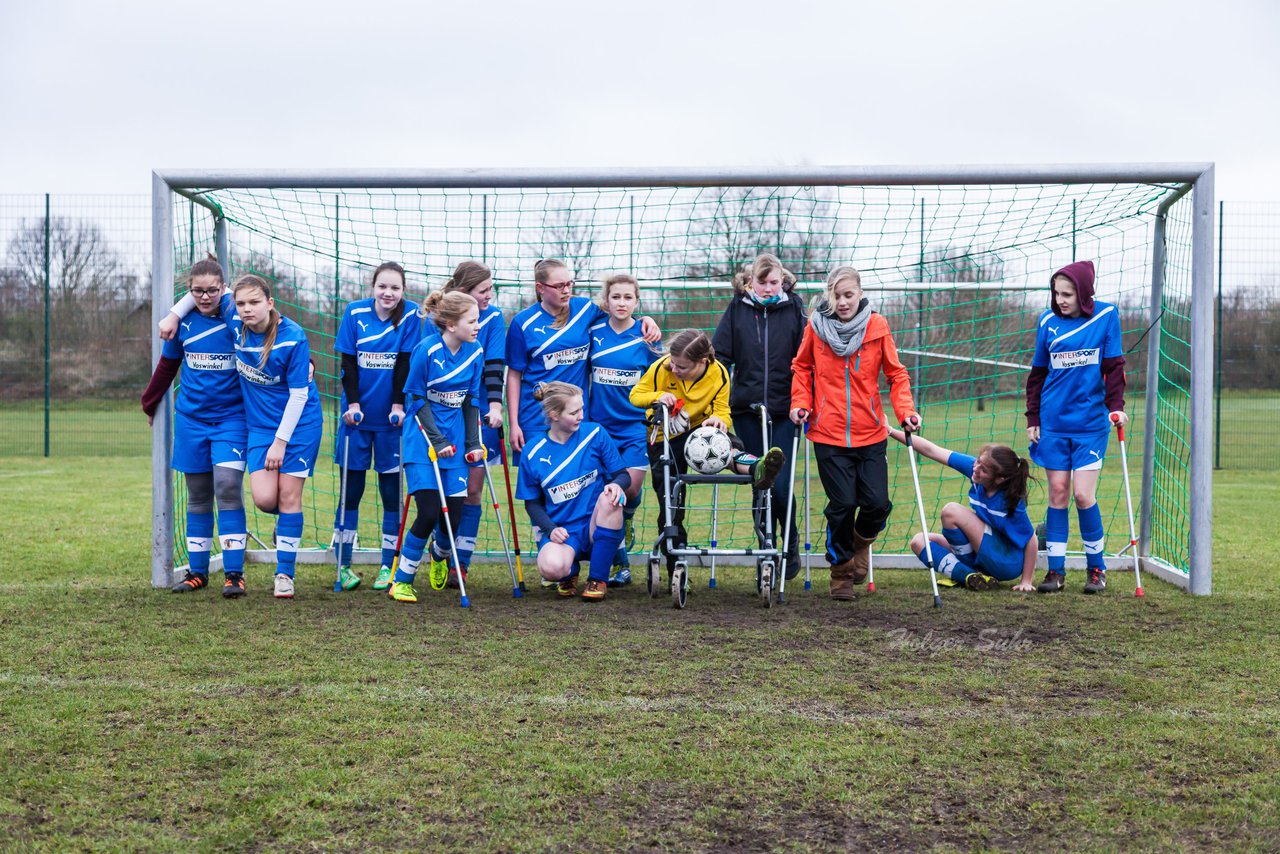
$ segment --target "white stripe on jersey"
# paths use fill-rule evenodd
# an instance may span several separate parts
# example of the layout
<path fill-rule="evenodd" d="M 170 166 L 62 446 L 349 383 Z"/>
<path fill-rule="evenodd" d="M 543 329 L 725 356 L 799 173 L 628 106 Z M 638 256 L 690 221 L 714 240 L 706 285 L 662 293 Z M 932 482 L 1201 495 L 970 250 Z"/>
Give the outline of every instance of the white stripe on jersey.
<path fill-rule="evenodd" d="M 1007 513 L 996 510 L 990 507 L 989 505 L 970 496 L 970 501 L 971 505 L 982 508 L 993 516 L 1006 517 Z"/>
<path fill-rule="evenodd" d="M 477 349 L 462 363 L 449 373 L 435 379 L 429 380 L 427 384 L 429 386 L 437 385 L 453 378 L 469 366 L 478 356 L 482 355 L 482 349 Z M 427 353 L 428 358 L 435 352 L 445 346 L 442 341 L 430 347 Z"/>
<path fill-rule="evenodd" d="M 582 440 L 570 455 L 558 466 L 551 472 L 547 476 L 544 481 L 551 480 L 574 459 L 590 442 L 599 431 L 600 427 L 596 427 L 586 438 Z"/>
<path fill-rule="evenodd" d="M 530 355 L 532 357 L 537 357 L 567 331 L 575 325 L 577 320 L 581 318 L 585 313 L 596 306 L 588 299 L 581 309 L 562 328 L 558 330 L 540 346 L 533 351 Z"/>
<path fill-rule="evenodd" d="M 227 328 L 227 324 L 225 322 L 192 337 L 183 342 L 184 346 L 191 344 L 217 332 L 218 332 Z"/>
<path fill-rule="evenodd" d="M 1059 343 L 1076 334 L 1086 329 L 1097 321 L 1114 311 L 1114 307 L 1109 305 L 1101 311 L 1094 315 L 1090 320 L 1078 327 L 1052 340 L 1047 344 L 1047 348 L 1051 348 Z"/>
<path fill-rule="evenodd" d="M 368 313 L 373 310 L 372 306 L 365 306 L 367 307 L 355 308 L 351 309 L 351 314 L 354 315 L 364 313 Z"/>
<path fill-rule="evenodd" d="M 626 342 L 604 350 L 598 351 L 592 355 L 593 359 L 599 357 L 604 356 L 623 349 L 646 343 L 640 338 L 634 338 Z"/>
<path fill-rule="evenodd" d="M 363 344 L 380 339 L 393 331 L 397 331 L 395 327 L 389 326 L 383 330 L 383 331 L 371 336 L 357 339 L 357 345 Z"/>
<path fill-rule="evenodd" d="M 501 316 L 500 312 L 496 313 L 490 314 L 487 317 L 481 320 L 478 327 L 478 331 L 483 329 L 490 321 L 497 317 Z"/>
<path fill-rule="evenodd" d="M 276 349 L 282 349 L 295 346 L 300 342 L 296 341 L 277 341 L 273 346 L 273 351 Z M 242 345 L 237 348 L 244 352 L 259 353 L 263 351 L 264 347 L 260 346 L 256 347 L 244 346 Z"/>

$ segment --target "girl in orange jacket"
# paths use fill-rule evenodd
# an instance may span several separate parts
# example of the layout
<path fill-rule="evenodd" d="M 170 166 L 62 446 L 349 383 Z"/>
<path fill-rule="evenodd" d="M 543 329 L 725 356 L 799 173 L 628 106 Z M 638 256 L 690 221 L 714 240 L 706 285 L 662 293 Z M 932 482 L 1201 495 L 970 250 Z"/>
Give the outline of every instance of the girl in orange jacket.
<path fill-rule="evenodd" d="M 922 422 L 914 407 L 908 371 L 900 362 L 887 320 L 872 310 L 862 291 L 859 272 L 850 266 L 839 266 L 828 275 L 826 291 L 816 300 L 797 355 L 792 362 L 791 420 L 798 425 L 808 422 L 807 436 L 814 444 L 819 474 L 828 498 L 826 556 L 831 566 L 831 598 L 849 601 L 869 572 L 870 547 L 884 526 L 893 506 L 889 498 L 886 450 L 887 426 L 881 400 L 879 377 L 882 371 L 888 379 L 895 420 L 915 432 Z"/>

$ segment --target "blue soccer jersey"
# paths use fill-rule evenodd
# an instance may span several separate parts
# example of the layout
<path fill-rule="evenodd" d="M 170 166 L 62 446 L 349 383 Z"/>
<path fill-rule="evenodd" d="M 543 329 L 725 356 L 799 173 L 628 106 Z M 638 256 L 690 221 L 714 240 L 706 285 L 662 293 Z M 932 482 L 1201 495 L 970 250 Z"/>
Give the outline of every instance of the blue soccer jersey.
<path fill-rule="evenodd" d="M 561 328 L 554 328 L 555 319 L 539 302 L 515 315 L 507 333 L 506 346 L 507 363 L 509 367 L 522 373 L 519 416 L 520 427 L 527 433 L 545 430 L 541 406 L 532 398 L 536 385 L 541 382 L 561 381 L 582 388 L 585 396 L 588 386 L 588 360 L 590 340 L 590 328 L 606 316 L 599 306 L 584 297 L 571 297 L 569 304 L 569 317 Z"/>
<path fill-rule="evenodd" d="M 477 407 L 482 395 L 483 352 L 478 343 L 462 343 L 456 353 L 452 353 L 441 338 L 430 338 L 420 342 L 413 352 L 405 388 L 408 419 L 404 428 L 404 459 L 406 463 L 429 463 L 427 444 L 413 417 L 424 405 L 429 405 L 437 428 L 456 448 L 455 456 L 439 460 L 441 468 L 464 466 L 466 426 L 463 419 L 463 406 L 470 399 Z"/>
<path fill-rule="evenodd" d="M 162 344 L 162 357 L 182 360 L 181 377 L 175 407 L 178 413 L 208 422 L 217 422 L 244 418 L 244 405 L 236 367 L 235 340 L 231 319 L 234 309 L 225 295 L 217 317 L 206 317 L 195 310 L 182 319 L 176 337 Z"/>
<path fill-rule="evenodd" d="M 1103 360 L 1123 356 L 1118 309 L 1111 304 L 1095 300 L 1093 315 L 1066 319 L 1047 309 L 1039 318 L 1033 366 L 1049 368 L 1041 393 L 1039 410 L 1042 430 L 1060 434 L 1081 434 L 1107 431 L 1110 427 L 1105 401 L 1105 385 L 1101 367 Z"/>
<path fill-rule="evenodd" d="M 953 451 L 946 462 L 948 466 L 970 479 L 969 501 L 971 509 L 996 534 L 1014 544 L 1017 548 L 1022 549 L 1034 534 L 1034 529 L 1028 515 L 1025 500 L 1020 500 L 1013 512 L 1007 512 L 1007 499 L 1002 489 L 988 495 L 986 488 L 972 481 L 975 457 Z"/>
<path fill-rule="evenodd" d="M 630 392 L 658 356 L 641 337 L 641 325 L 639 321 L 623 332 L 616 332 L 607 320 L 590 327 L 590 382 L 588 412 L 589 419 L 604 426 L 611 432 L 644 430 L 644 411 L 630 403 Z"/>
<path fill-rule="evenodd" d="M 373 298 L 352 302 L 346 307 L 333 347 L 338 354 L 354 355 L 357 359 L 360 403 L 364 417 L 357 429 L 383 431 L 397 429 L 388 420 L 392 403 L 393 376 L 398 354 L 412 352 L 419 340 L 419 331 L 422 326 L 416 303 L 405 300 L 403 314 L 398 325 L 378 317 Z M 348 404 L 344 388 L 341 395 L 341 411 L 346 412 Z"/>
<path fill-rule="evenodd" d="M 607 430 L 600 425 L 585 420 L 565 444 L 552 441 L 545 432 L 529 440 L 522 452 L 516 497 L 523 500 L 544 499 L 548 515 L 555 524 L 573 531 L 578 526 L 590 521 L 597 500 L 605 485 L 624 468 Z"/>
<path fill-rule="evenodd" d="M 265 334 L 254 333 L 234 315 L 233 328 L 236 338 L 236 368 L 239 373 L 248 427 L 251 433 L 275 432 L 278 428 L 287 405 L 291 388 L 308 388 L 308 397 L 302 414 L 295 428 L 295 432 L 319 431 L 322 427 L 322 416 L 318 390 L 310 378 L 310 351 L 305 331 L 296 322 L 284 317 L 280 318 L 275 339 L 265 364 L 261 364 Z"/>

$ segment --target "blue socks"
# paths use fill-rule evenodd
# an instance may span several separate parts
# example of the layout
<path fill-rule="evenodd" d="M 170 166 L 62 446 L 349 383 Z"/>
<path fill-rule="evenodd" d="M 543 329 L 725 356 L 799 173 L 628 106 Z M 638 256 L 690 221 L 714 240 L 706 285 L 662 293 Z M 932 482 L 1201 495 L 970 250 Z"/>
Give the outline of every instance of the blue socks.
<path fill-rule="evenodd" d="M 482 506 L 478 504 L 472 504 L 462 503 L 461 514 L 458 524 L 456 543 L 458 558 L 464 569 L 468 569 L 475 547 L 482 514 Z"/>
<path fill-rule="evenodd" d="M 426 540 L 417 536 L 411 530 L 406 532 L 398 566 L 393 581 L 400 583 L 413 583 L 417 569 L 422 559 L 426 545 Z"/>
<path fill-rule="evenodd" d="M 928 544 L 935 571 L 948 578 L 960 582 L 969 574 L 970 570 L 966 567 L 960 572 L 956 571 L 961 565 L 955 554 L 940 544 L 932 541 Z M 927 568 L 929 564 L 926 555 L 922 552 L 916 556 Z"/>
<path fill-rule="evenodd" d="M 224 573 L 243 573 L 245 548 L 247 544 L 247 530 L 246 513 L 244 509 L 236 510 L 220 510 L 218 516 Z"/>
<path fill-rule="evenodd" d="M 348 504 L 343 525 L 339 528 L 338 518 L 335 518 L 335 546 L 340 552 L 341 565 L 345 567 L 351 567 L 353 546 L 358 534 L 359 514 L 358 507 L 354 507 Z"/>
<path fill-rule="evenodd" d="M 1105 534 L 1099 506 L 1096 502 L 1092 507 L 1077 510 L 1081 536 L 1085 549 L 1087 566 L 1091 569 L 1106 569 L 1103 554 L 1105 543 Z"/>
<path fill-rule="evenodd" d="M 1049 507 L 1046 516 L 1046 538 L 1048 558 L 1048 570 L 1060 574 L 1065 574 L 1065 560 L 1068 531 L 1068 512 L 1066 508 L 1057 508 Z"/>
<path fill-rule="evenodd" d="M 976 553 L 966 534 L 960 529 L 943 527 L 940 532 L 951 546 L 953 552 L 959 561 L 967 566 L 974 567 L 977 563 Z"/>
<path fill-rule="evenodd" d="M 296 556 L 303 530 L 304 518 L 302 512 L 292 513 L 281 512 L 278 516 L 277 533 L 277 566 L 276 573 L 293 577 L 295 572 Z"/>
<path fill-rule="evenodd" d="M 187 517 L 187 543 L 190 571 L 195 574 L 207 577 L 210 563 L 210 551 L 214 527 L 214 513 L 192 513 L 188 512 Z"/>
<path fill-rule="evenodd" d="M 615 529 L 607 528 L 598 525 L 595 530 L 591 551 L 589 574 L 591 580 L 607 582 L 613 563 L 613 559 L 623 539 L 623 528 Z"/>

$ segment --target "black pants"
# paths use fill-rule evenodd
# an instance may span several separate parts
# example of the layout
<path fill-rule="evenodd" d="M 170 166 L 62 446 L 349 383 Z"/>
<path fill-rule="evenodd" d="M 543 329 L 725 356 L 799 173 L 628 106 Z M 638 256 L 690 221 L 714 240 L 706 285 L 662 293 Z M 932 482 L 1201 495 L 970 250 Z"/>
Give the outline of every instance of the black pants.
<path fill-rule="evenodd" d="M 787 515 L 787 503 L 791 491 L 793 462 L 790 458 L 796 427 L 786 415 L 773 415 L 772 420 L 772 433 L 769 444 L 781 448 L 786 459 L 771 490 L 774 522 L 774 539 L 781 550 Z M 732 414 L 734 431 L 742 440 L 746 451 L 761 457 L 768 449 L 764 443 L 759 413 L 748 410 L 740 411 L 734 410 Z M 789 566 L 798 566 L 798 539 L 793 506 L 791 512 L 791 541 Z"/>
<path fill-rule="evenodd" d="M 886 449 L 887 439 L 871 445 L 852 448 L 816 443 L 814 447 L 819 475 L 828 499 L 824 514 L 827 520 L 827 560 L 833 564 L 844 562 L 852 558 L 855 531 L 864 538 L 873 538 L 882 530 L 892 510 L 892 503 L 889 498 Z"/>

